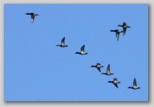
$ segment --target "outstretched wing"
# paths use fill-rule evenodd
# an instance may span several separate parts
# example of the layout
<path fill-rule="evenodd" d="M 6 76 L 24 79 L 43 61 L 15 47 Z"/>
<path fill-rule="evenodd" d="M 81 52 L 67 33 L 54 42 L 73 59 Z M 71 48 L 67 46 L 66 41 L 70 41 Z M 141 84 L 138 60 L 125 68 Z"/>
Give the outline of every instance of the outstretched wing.
<path fill-rule="evenodd" d="M 133 85 L 133 86 L 137 86 L 136 78 L 134 78 Z"/>
<path fill-rule="evenodd" d="M 123 27 L 123 35 L 125 35 L 127 28 Z"/>
<path fill-rule="evenodd" d="M 108 64 L 106 71 L 110 71 L 110 64 Z"/>
<path fill-rule="evenodd" d="M 34 22 L 35 16 L 35 15 L 31 15 L 31 18 Z"/>
<path fill-rule="evenodd" d="M 116 38 L 118 42 L 119 39 L 119 34 L 121 33 L 116 33 Z"/>
<path fill-rule="evenodd" d="M 126 25 L 127 27 L 127 23 L 125 22 L 123 22 L 123 26 L 125 26 Z"/>
<path fill-rule="evenodd" d="M 62 44 L 65 44 L 65 37 L 63 37 L 63 39 L 61 41 Z"/>
<path fill-rule="evenodd" d="M 85 45 L 84 45 L 81 47 L 81 51 L 84 51 Z"/>
<path fill-rule="evenodd" d="M 118 85 L 117 84 L 113 84 L 117 87 L 115 88 L 118 88 Z"/>
<path fill-rule="evenodd" d="M 101 69 L 99 68 L 97 68 L 100 73 L 101 71 Z"/>

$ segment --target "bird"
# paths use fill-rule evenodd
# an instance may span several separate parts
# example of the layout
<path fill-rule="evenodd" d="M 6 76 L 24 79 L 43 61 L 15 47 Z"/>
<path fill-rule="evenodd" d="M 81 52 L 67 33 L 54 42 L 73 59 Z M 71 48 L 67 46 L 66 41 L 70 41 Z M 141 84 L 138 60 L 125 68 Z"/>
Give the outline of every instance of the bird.
<path fill-rule="evenodd" d="M 63 37 L 61 41 L 61 44 L 57 44 L 56 46 L 63 47 L 67 47 L 69 46 L 65 44 L 65 37 Z"/>
<path fill-rule="evenodd" d="M 118 88 L 118 84 L 122 82 L 119 82 L 117 78 L 114 78 L 113 81 L 108 81 L 108 83 L 113 83 L 116 87 L 117 88 Z"/>
<path fill-rule="evenodd" d="M 123 22 L 123 25 L 120 25 L 119 23 L 118 27 L 123 27 L 123 35 L 125 35 L 127 28 L 131 28 L 132 27 L 128 26 L 126 22 Z"/>
<path fill-rule="evenodd" d="M 133 86 L 132 87 L 128 87 L 129 89 L 133 89 L 136 90 L 141 88 L 137 86 L 136 78 L 134 78 L 133 82 Z"/>
<path fill-rule="evenodd" d="M 93 67 L 97 68 L 99 72 L 101 72 L 101 68 L 104 67 L 104 65 L 103 67 L 100 63 L 96 63 L 96 65 L 92 65 L 91 67 Z"/>
<path fill-rule="evenodd" d="M 35 16 L 40 16 L 38 14 L 32 13 L 26 13 L 26 15 L 31 15 L 31 23 L 33 23 L 34 22 Z"/>
<path fill-rule="evenodd" d="M 121 31 L 118 29 L 114 30 L 110 30 L 111 32 L 115 32 L 116 34 L 116 38 L 118 42 L 120 34 L 121 33 L 124 31 Z"/>
<path fill-rule="evenodd" d="M 74 53 L 76 54 L 85 55 L 89 53 L 85 52 L 84 47 L 85 49 L 85 45 L 83 45 L 80 50 L 82 51 Z"/>
<path fill-rule="evenodd" d="M 101 73 L 108 76 L 113 75 L 114 74 L 110 72 L 110 65 L 109 63 L 106 69 L 106 73 Z"/>

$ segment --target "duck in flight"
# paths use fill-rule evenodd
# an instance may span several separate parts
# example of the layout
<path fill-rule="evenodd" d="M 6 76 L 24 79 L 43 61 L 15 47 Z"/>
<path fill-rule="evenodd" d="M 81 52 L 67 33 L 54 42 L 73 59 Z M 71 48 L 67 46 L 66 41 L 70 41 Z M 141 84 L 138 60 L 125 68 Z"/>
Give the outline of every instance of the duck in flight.
<path fill-rule="evenodd" d="M 98 63 L 95 65 L 90 66 L 93 67 L 97 68 L 99 72 L 101 72 L 101 68 L 104 67 L 99 63 Z"/>
<path fill-rule="evenodd" d="M 128 88 L 136 90 L 141 88 L 137 86 L 136 78 L 134 78 L 133 85 L 132 87 L 128 87 Z"/>
<path fill-rule="evenodd" d="M 118 27 L 123 27 L 123 35 L 125 35 L 127 28 L 130 28 L 130 26 L 128 26 L 126 22 L 123 22 L 123 25 L 120 25 L 119 23 Z"/>
<path fill-rule="evenodd" d="M 69 46 L 65 44 L 65 37 L 63 37 L 61 41 L 61 42 L 62 43 L 55 46 L 63 47 L 67 47 Z"/>
<path fill-rule="evenodd" d="M 76 52 L 76 54 L 85 55 L 89 53 L 85 52 L 84 47 L 85 49 L 85 45 L 83 45 L 80 50 L 82 50 L 80 52 Z"/>
<path fill-rule="evenodd" d="M 110 65 L 109 63 L 106 69 L 106 73 L 101 73 L 108 76 L 113 75 L 114 74 L 110 72 Z"/>
<path fill-rule="evenodd" d="M 110 30 L 111 32 L 115 32 L 116 34 L 116 38 L 118 42 L 120 34 L 121 33 L 124 31 L 121 31 L 118 29 L 114 30 Z"/>
<path fill-rule="evenodd" d="M 118 84 L 122 82 L 119 82 L 117 78 L 114 78 L 113 81 L 108 81 L 108 83 L 113 83 L 116 87 L 117 88 L 118 88 Z"/>
<path fill-rule="evenodd" d="M 31 15 L 31 23 L 33 23 L 36 15 L 37 17 L 38 15 L 39 14 L 31 13 L 26 13 L 26 15 Z"/>

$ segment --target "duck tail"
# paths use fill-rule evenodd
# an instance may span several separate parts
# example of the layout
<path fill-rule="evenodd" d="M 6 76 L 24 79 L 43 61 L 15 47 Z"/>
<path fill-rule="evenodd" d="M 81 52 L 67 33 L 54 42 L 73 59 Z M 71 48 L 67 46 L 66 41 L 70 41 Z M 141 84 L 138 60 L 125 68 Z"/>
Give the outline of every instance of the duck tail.
<path fill-rule="evenodd" d="M 129 26 L 127 26 L 127 28 L 132 28 Z"/>

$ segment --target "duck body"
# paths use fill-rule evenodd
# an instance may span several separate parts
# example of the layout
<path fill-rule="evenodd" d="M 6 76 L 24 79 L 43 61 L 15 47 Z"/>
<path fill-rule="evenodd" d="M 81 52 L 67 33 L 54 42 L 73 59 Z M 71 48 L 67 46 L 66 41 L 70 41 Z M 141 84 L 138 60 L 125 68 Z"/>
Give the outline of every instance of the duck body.
<path fill-rule="evenodd" d="M 101 68 L 104 67 L 99 63 L 98 63 L 95 65 L 90 66 L 93 67 L 97 68 L 99 72 L 101 72 Z"/>
<path fill-rule="evenodd" d="M 113 81 L 108 81 L 108 83 L 113 83 L 114 84 L 116 88 L 118 88 L 118 84 L 122 82 L 119 82 L 117 78 L 114 78 Z"/>
<path fill-rule="evenodd" d="M 31 23 L 33 23 L 36 15 L 37 17 L 38 15 L 39 14 L 31 13 L 26 13 L 26 15 L 31 15 Z"/>
<path fill-rule="evenodd" d="M 61 42 L 62 43 L 55 46 L 64 47 L 62 48 L 67 47 L 69 46 L 65 44 L 65 37 L 63 37 L 61 41 Z"/>
<path fill-rule="evenodd" d="M 86 55 L 89 53 L 85 52 L 84 47 L 85 49 L 85 45 L 83 45 L 80 50 L 80 52 L 76 52 L 75 54 Z"/>
<path fill-rule="evenodd" d="M 117 41 L 119 40 L 120 33 L 124 32 L 122 31 L 121 31 L 118 29 L 114 30 L 110 30 L 111 32 L 115 32 L 116 34 L 115 33 Z"/>
<path fill-rule="evenodd" d="M 137 86 L 137 82 L 135 77 L 133 81 L 133 86 L 132 87 L 128 87 L 128 88 L 136 90 L 141 88 Z"/>
<path fill-rule="evenodd" d="M 106 73 L 101 73 L 108 76 L 113 75 L 114 74 L 110 72 L 110 65 L 109 63 L 106 69 Z"/>
<path fill-rule="evenodd" d="M 126 22 L 122 22 L 124 23 L 121 25 L 119 23 L 118 27 L 122 27 L 123 29 L 123 35 L 125 35 L 127 28 L 131 28 L 132 27 L 128 26 Z"/>

